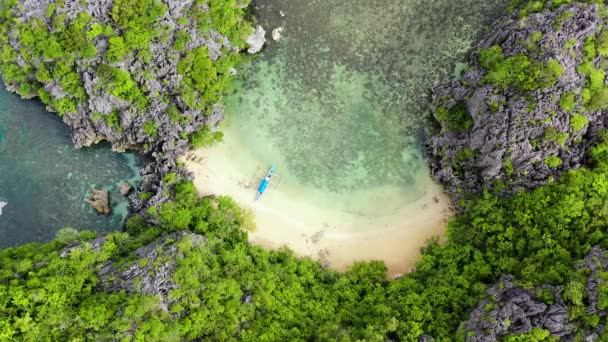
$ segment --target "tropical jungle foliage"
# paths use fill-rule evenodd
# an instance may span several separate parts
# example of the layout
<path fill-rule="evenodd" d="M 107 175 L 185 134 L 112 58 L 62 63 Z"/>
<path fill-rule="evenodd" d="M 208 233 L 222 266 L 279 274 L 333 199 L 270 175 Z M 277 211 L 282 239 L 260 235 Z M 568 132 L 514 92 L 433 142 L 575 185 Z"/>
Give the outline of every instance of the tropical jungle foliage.
<path fill-rule="evenodd" d="M 560 181 L 510 198 L 500 198 L 490 193 L 463 204 L 467 211 L 450 222 L 447 243 L 429 242 L 414 272 L 393 281 L 386 281 L 386 269 L 382 262 L 356 263 L 346 273 L 337 273 L 308 258 L 298 259 L 290 250 L 268 251 L 248 243 L 245 228 L 251 224 L 242 210 L 229 198 L 199 199 L 192 184 L 174 177 L 174 201 L 150 210 L 150 215 L 158 224 L 150 224 L 140 216 L 131 217 L 125 233 L 111 234 L 100 251 L 86 249 L 61 257 L 62 247 L 71 242 L 91 240 L 93 234 L 64 231 L 55 241 L 45 244 L 33 243 L 0 251 L 0 339 L 37 340 L 100 339 L 141 339 L 162 341 L 188 339 L 271 341 L 284 340 L 357 340 L 381 341 L 387 338 L 414 340 L 422 333 L 445 339 L 463 338 L 458 326 L 484 294 L 487 286 L 504 274 L 513 274 L 526 286 L 549 284 L 568 286 L 566 298 L 572 307 L 570 318 L 594 325 L 607 323 L 586 315 L 586 301 L 582 277 L 572 266 L 596 245 L 607 247 L 608 221 L 608 163 L 608 144 L 600 143 L 591 152 L 595 167 L 568 172 Z M 170 232 L 190 229 L 210 240 L 206 248 L 194 248 L 186 243 L 180 244 L 182 252 L 173 280 L 181 287 L 170 295 L 177 300 L 167 313 L 160 310 L 155 297 L 100 291 L 98 271 L 106 261 L 125 262 L 131 258 L 134 249 Z M 532 335 L 545 336 L 543 331 L 535 331 Z M 251 295 L 251 305 L 242 299 Z"/>
<path fill-rule="evenodd" d="M 488 70 L 485 81 L 489 83 L 506 89 L 508 86 L 513 86 L 523 91 L 529 91 L 551 87 L 563 73 L 563 68 L 556 59 L 552 59 L 546 62 L 532 62 L 525 54 L 519 54 L 515 56 L 505 57 L 501 47 L 496 45 L 487 49 L 480 51 L 480 65 Z"/>

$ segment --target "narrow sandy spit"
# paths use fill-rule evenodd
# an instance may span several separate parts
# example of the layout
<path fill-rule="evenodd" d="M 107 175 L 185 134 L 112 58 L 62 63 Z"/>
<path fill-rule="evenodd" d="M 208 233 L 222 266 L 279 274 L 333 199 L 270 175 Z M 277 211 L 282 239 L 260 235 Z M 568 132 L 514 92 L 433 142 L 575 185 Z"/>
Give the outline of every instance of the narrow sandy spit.
<path fill-rule="evenodd" d="M 272 249 L 287 246 L 301 256 L 309 256 L 321 261 L 338 270 L 344 270 L 356 260 L 384 260 L 389 270 L 389 277 L 410 271 L 420 256 L 420 249 L 430 237 L 444 235 L 447 221 L 451 214 L 449 197 L 444 194 L 439 186 L 432 183 L 428 176 L 421 180 L 430 182 L 427 190 L 421 197 L 401 208 L 395 208 L 390 214 L 381 216 L 360 214 L 345 211 L 331 205 L 331 198 L 325 203 L 315 203 L 308 194 L 312 190 L 282 183 L 278 188 L 270 189 L 261 201 L 254 202 L 255 192 L 259 180 L 255 175 L 260 173 L 252 156 L 247 154 L 242 146 L 224 142 L 210 149 L 202 149 L 188 153 L 182 160 L 195 175 L 194 182 L 201 196 L 214 195 L 229 195 L 241 205 L 254 211 L 257 230 L 249 235 L 251 242 Z M 385 199 L 386 203 L 379 203 L 379 207 L 391 206 L 390 199 Z"/>

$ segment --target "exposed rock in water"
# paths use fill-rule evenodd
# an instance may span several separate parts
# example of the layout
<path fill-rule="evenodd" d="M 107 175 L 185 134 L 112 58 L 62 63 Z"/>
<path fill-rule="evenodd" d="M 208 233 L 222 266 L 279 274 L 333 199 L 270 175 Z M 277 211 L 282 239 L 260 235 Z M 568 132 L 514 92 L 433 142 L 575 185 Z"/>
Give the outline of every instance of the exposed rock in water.
<path fill-rule="evenodd" d="M 258 26 L 254 32 L 247 40 L 247 44 L 249 44 L 250 48 L 248 49 L 248 53 L 253 54 L 258 53 L 262 49 L 266 42 L 265 34 L 266 34 L 265 30 L 260 26 Z"/>
<path fill-rule="evenodd" d="M 99 214 L 107 216 L 110 215 L 111 210 L 110 205 L 110 194 L 107 190 L 102 188 L 98 188 L 93 190 L 90 195 L 88 201 L 89 205 Z"/>
<path fill-rule="evenodd" d="M 602 69 L 606 61 L 600 52 L 608 33 L 602 29 L 608 22 L 600 13 L 596 5 L 577 3 L 563 6 L 555 10 L 531 14 L 521 20 L 515 15 L 495 23 L 486 38 L 480 42 L 472 54 L 470 68 L 460 80 L 453 80 L 434 89 L 434 115 L 441 127 L 441 131 L 430 139 L 428 148 L 434 177 L 446 186 L 455 200 L 468 193 L 476 193 L 499 183 L 504 195 L 522 189 L 530 189 L 551 181 L 566 171 L 578 168 L 585 163 L 589 146 L 594 143 L 601 129 L 606 127 L 606 103 L 601 103 L 608 92 L 603 78 L 592 88 L 589 69 Z M 538 73 L 547 73 L 550 68 L 559 69 L 557 61 L 563 70 L 553 85 L 540 75 L 535 81 L 543 86 L 535 88 L 527 84 L 516 86 L 499 84 L 512 69 L 505 68 L 490 75 L 492 61 L 487 61 L 484 68 L 480 51 L 498 46 L 505 57 L 528 58 L 531 64 L 524 71 L 533 73 L 533 65 L 540 65 Z"/>
<path fill-rule="evenodd" d="M 2 210 L 8 203 L 9 202 L 1 201 L 0 202 L 0 215 L 2 215 Z"/>
<path fill-rule="evenodd" d="M 284 30 L 284 27 L 277 27 L 279 28 L 275 28 L 272 32 L 272 37 L 274 41 L 278 41 L 281 37 Z"/>
<path fill-rule="evenodd" d="M 127 182 L 126 181 L 122 181 L 119 185 L 119 190 L 122 196 L 128 196 L 131 192 L 133 190 L 133 186 Z"/>
<path fill-rule="evenodd" d="M 176 232 L 165 236 L 150 244 L 139 248 L 135 251 L 136 259 L 126 264 L 116 264 L 109 262 L 103 265 L 99 273 L 102 288 L 108 292 L 124 290 L 128 293 L 137 293 L 158 296 L 160 305 L 163 310 L 167 311 L 173 302 L 169 295 L 171 290 L 178 288 L 173 279 L 173 274 L 178 265 L 178 259 L 182 253 L 179 246 L 185 239 L 190 246 L 196 248 L 205 248 L 207 240 L 203 237 L 189 232 Z"/>
<path fill-rule="evenodd" d="M 503 336 L 529 333 L 535 328 L 549 331 L 552 336 L 557 337 L 563 340 L 571 341 L 578 337 L 586 341 L 595 341 L 604 327 L 600 325 L 591 330 L 585 330 L 584 324 L 578 321 L 571 321 L 569 314 L 573 306 L 564 301 L 564 288 L 547 285 L 534 288 L 524 288 L 518 285 L 513 276 L 502 276 L 499 282 L 487 290 L 488 298 L 481 300 L 477 307 L 471 314 L 465 326 L 468 341 L 491 342 L 501 340 Z M 600 295 L 600 292 L 608 293 L 608 280 L 604 274 L 608 269 L 608 253 L 596 245 L 577 268 L 583 274 L 588 274 L 586 284 L 580 288 L 581 300 L 585 294 L 589 303 L 585 309 L 586 314 L 604 317 L 608 315 L 608 307 L 605 295 Z M 600 300 L 604 301 L 601 305 Z"/>

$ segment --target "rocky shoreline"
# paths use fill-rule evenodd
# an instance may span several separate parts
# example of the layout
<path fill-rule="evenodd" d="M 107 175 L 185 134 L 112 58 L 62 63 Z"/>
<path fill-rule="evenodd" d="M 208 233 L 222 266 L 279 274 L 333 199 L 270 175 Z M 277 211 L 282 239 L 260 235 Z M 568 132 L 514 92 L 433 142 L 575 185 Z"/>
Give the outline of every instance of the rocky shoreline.
<path fill-rule="evenodd" d="M 604 8 L 595 4 L 573 3 L 553 9 L 541 9 L 534 13 L 515 13 L 493 24 L 487 35 L 471 52 L 469 69 L 460 77 L 437 86 L 433 91 L 433 116 L 437 127 L 427 144 L 433 177 L 445 186 L 455 204 L 465 211 L 465 200 L 489 191 L 502 196 L 509 196 L 519 191 L 527 191 L 556 180 L 565 172 L 594 164 L 594 156 L 590 148 L 596 141 L 605 141 L 608 124 L 608 88 L 604 71 L 608 63 L 608 22 L 603 12 Z M 599 321 L 608 314 L 600 294 L 607 288 L 603 277 L 607 268 L 606 252 L 596 245 L 577 268 L 584 280 L 564 286 L 545 285 L 531 288 L 525 284 L 519 284 L 513 276 L 505 275 L 487 291 L 487 299 L 482 299 L 463 326 L 463 333 L 467 341 L 498 341 L 507 336 L 525 334 L 532 339 L 551 336 L 564 340 L 596 341 L 606 328 Z"/>
<path fill-rule="evenodd" d="M 440 131 L 429 139 L 428 148 L 434 179 L 445 185 L 455 202 L 471 194 L 478 194 L 487 189 L 494 189 L 502 194 L 511 194 L 520 190 L 528 190 L 557 179 L 562 173 L 588 163 L 587 150 L 606 126 L 605 103 L 607 94 L 602 67 L 606 62 L 604 40 L 608 35 L 602 28 L 608 22 L 600 13 L 598 5 L 577 3 L 521 17 L 515 14 L 497 22 L 491 27 L 490 32 L 473 50 L 469 68 L 460 79 L 451 81 L 434 88 L 434 117 L 440 125 Z M 554 84 L 545 84 L 542 73 L 552 64 L 561 72 Z M 525 69 L 518 72 L 509 62 L 516 59 L 520 64 L 528 63 Z M 528 78 L 534 80 L 538 84 L 520 82 Z"/>
<path fill-rule="evenodd" d="M 204 14 L 210 11 L 209 7 L 194 1 L 162 0 L 162 15 L 154 19 L 150 26 L 162 34 L 149 42 L 146 54 L 129 52 L 121 60 L 109 60 L 109 52 L 115 42 L 110 35 L 100 34 L 89 41 L 96 52 L 95 56 L 76 58 L 73 62 L 86 100 L 76 106 L 75 110 L 63 113 L 53 104 L 47 104 L 48 111 L 59 112 L 63 120 L 71 128 L 73 144 L 78 148 L 94 145 L 102 141 L 111 142 L 113 151 L 122 152 L 129 150 L 137 151 L 147 159 L 140 171 L 142 179 L 136 190 L 129 195 L 131 213 L 142 212 L 169 199 L 171 193 L 163 180 L 165 174 L 174 173 L 185 179 L 191 179 L 189 172 L 177 165 L 176 159 L 191 148 L 190 136 L 207 127 L 213 127 L 225 116 L 220 102 L 205 107 L 194 108 L 182 95 L 185 76 L 178 70 L 180 63 L 189 52 L 203 48 L 213 63 L 241 52 L 242 48 L 222 34 L 213 29 L 203 35 L 196 27 L 195 13 Z M 11 15 L 15 22 L 23 23 L 42 22 L 47 25 L 51 34 L 61 35 L 54 18 L 60 17 L 73 22 L 84 16 L 90 16 L 90 31 L 96 24 L 108 31 L 124 31 L 112 21 L 113 2 L 108 0 L 83 2 L 71 1 L 57 8 L 53 0 L 37 1 L 27 0 L 11 9 Z M 44 102 L 76 98 L 66 88 L 61 79 L 41 79 L 30 74 L 26 81 L 18 82 L 5 78 L 6 88 L 26 98 L 41 97 Z M 101 71 L 106 69 L 119 73 L 121 77 L 127 77 L 123 86 L 131 86 L 148 99 L 142 111 L 137 102 L 119 95 L 116 88 L 107 87 L 108 82 Z M 22 57 L 18 51 L 23 45 L 16 32 L 11 30 L 7 48 L 16 52 L 14 63 L 21 69 L 30 69 L 32 65 L 45 65 L 49 59 L 41 56 L 33 62 Z M 247 41 L 250 54 L 261 50 L 265 42 L 265 31 L 259 26 Z M 42 89 L 37 92 L 23 89 L 23 84 L 33 82 Z M 228 70 L 218 71 L 218 77 L 229 77 L 237 72 L 232 67 Z M 247 6 L 246 1 L 238 6 Z"/>

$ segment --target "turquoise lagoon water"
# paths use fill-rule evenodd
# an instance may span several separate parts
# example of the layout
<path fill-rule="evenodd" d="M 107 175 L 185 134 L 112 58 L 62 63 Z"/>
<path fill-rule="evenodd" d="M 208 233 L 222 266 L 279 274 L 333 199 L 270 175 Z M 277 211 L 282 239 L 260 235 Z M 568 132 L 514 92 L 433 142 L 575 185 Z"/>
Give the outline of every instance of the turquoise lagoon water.
<path fill-rule="evenodd" d="M 0 248 L 32 241 L 46 241 L 52 239 L 58 229 L 66 226 L 103 232 L 119 229 L 127 213 L 128 201 L 118 193 L 118 183 L 123 180 L 129 180 L 133 184 L 138 181 L 138 160 L 134 154 L 120 154 L 112 152 L 108 146 L 76 150 L 72 145 L 68 128 L 57 116 L 46 111 L 43 105 L 34 100 L 23 100 L 5 90 L 4 85 L 0 84 L 0 202 L 6 202 L 0 217 Z M 113 215 L 106 217 L 97 215 L 85 201 L 91 189 L 96 186 L 102 186 L 110 190 L 113 204 Z"/>
<path fill-rule="evenodd" d="M 312 202 L 369 215 L 378 214 L 378 210 L 396 210 L 421 196 L 429 185 L 428 168 L 422 152 L 421 141 L 424 131 L 430 87 L 462 67 L 459 63 L 484 29 L 490 18 L 503 13 L 504 0 L 259 0 L 254 3 L 253 13 L 268 31 L 269 41 L 263 53 L 242 70 L 234 86 L 234 94 L 226 98 L 227 121 L 222 125 L 227 137 L 243 148 L 262 169 L 275 162 L 286 187 L 315 189 L 308 199 Z M 120 180 L 137 178 L 137 163 L 133 155 L 112 153 L 108 147 L 77 150 L 72 147 L 68 130 L 58 117 L 48 113 L 37 101 L 27 101 L 0 90 L 0 202 L 7 202 L 0 217 L 0 247 L 52 238 L 57 230 L 65 226 L 105 231 L 118 227 L 126 212 L 126 201 L 115 191 Z M 85 202 L 88 193 L 97 184 L 112 190 L 115 214 L 108 218 L 96 215 Z M 275 43 L 270 37 L 270 30 L 280 26 L 285 27 L 281 39 Z M 357 190 L 362 188 L 369 190 L 362 197 Z M 392 196 L 385 197 L 388 188 L 392 190 Z"/>
<path fill-rule="evenodd" d="M 254 3 L 254 14 L 267 32 L 268 42 L 263 52 L 244 68 L 235 84 L 234 93 L 226 98 L 227 119 L 222 126 L 227 139 L 234 139 L 253 156 L 252 160 L 263 168 L 275 163 L 287 186 L 314 189 L 309 201 L 365 215 L 386 214 L 419 199 L 430 185 L 429 169 L 423 155 L 422 142 L 426 127 L 430 90 L 436 83 L 462 70 L 466 54 L 484 30 L 491 19 L 504 13 L 503 0 L 272 0 L 261 0 Z M 279 26 L 285 29 L 277 43 L 271 37 L 271 31 Z M 360 188 L 369 190 L 361 196 Z M 385 196 L 388 188 L 393 195 Z"/>

